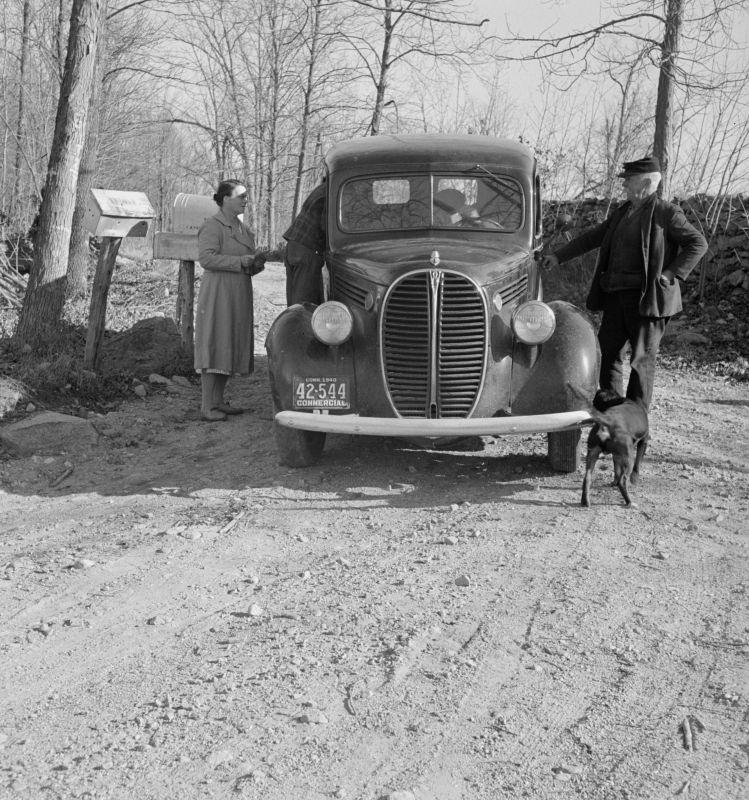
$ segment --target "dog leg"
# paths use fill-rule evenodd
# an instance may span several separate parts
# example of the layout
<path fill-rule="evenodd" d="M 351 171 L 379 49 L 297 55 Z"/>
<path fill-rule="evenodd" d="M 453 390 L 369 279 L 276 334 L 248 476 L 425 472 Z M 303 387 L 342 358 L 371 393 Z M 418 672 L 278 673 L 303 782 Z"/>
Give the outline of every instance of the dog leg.
<path fill-rule="evenodd" d="M 619 473 L 620 475 L 618 483 L 618 487 L 624 499 L 627 506 L 631 506 L 632 504 L 628 489 L 629 478 L 632 472 L 632 447 L 628 446 L 626 454 L 621 455 L 618 460 Z"/>
<path fill-rule="evenodd" d="M 613 487 L 619 487 L 621 482 L 622 474 L 622 469 L 620 461 L 620 457 L 612 454 L 613 461 L 614 477 L 610 485 Z"/>
<path fill-rule="evenodd" d="M 631 477 L 631 482 L 633 485 L 637 485 L 639 481 L 639 467 L 645 455 L 648 446 L 649 436 L 647 435 L 637 443 L 637 449 L 634 466 Z"/>
<path fill-rule="evenodd" d="M 590 507 L 589 494 L 593 471 L 597 461 L 602 451 L 601 447 L 596 446 L 589 448 L 586 458 L 586 470 L 583 483 L 581 505 L 585 507 Z"/>
<path fill-rule="evenodd" d="M 631 507 L 633 504 L 629 494 L 628 487 L 628 477 L 623 474 L 619 484 L 619 488 L 627 506 Z"/>

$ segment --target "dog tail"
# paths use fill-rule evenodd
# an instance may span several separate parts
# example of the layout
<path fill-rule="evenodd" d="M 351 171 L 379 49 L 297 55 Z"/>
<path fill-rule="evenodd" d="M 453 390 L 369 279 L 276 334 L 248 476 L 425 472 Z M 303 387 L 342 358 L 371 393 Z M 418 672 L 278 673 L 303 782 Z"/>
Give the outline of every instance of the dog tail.
<path fill-rule="evenodd" d="M 596 394 L 593 400 L 593 405 L 596 410 L 600 412 L 604 412 L 613 407 L 624 403 L 626 399 L 613 389 L 599 389 Z"/>

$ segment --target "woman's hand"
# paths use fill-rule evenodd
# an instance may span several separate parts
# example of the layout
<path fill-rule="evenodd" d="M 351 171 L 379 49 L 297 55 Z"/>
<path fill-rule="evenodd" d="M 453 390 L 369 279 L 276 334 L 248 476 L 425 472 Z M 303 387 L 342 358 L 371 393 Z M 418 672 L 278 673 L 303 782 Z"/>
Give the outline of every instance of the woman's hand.
<path fill-rule="evenodd" d="M 248 274 L 252 274 L 252 270 L 255 256 L 251 255 L 244 255 L 240 257 L 241 269 L 242 273 Z"/>
<path fill-rule="evenodd" d="M 254 257 L 251 269 L 251 275 L 256 275 L 264 270 L 267 257 L 264 253 L 257 253 Z"/>

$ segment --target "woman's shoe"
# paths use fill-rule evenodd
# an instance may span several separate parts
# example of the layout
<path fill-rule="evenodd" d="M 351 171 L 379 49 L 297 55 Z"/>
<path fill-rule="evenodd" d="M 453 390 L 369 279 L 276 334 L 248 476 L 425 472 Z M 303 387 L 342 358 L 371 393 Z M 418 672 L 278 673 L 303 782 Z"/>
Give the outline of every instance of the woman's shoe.
<path fill-rule="evenodd" d="M 214 407 L 207 412 L 201 412 L 200 417 L 201 421 L 210 422 L 226 421 L 228 418 L 226 414 L 221 412 L 218 407 Z"/>
<path fill-rule="evenodd" d="M 222 402 L 217 405 L 216 409 L 226 415 L 238 415 L 244 413 L 244 409 L 232 407 L 228 402 Z"/>

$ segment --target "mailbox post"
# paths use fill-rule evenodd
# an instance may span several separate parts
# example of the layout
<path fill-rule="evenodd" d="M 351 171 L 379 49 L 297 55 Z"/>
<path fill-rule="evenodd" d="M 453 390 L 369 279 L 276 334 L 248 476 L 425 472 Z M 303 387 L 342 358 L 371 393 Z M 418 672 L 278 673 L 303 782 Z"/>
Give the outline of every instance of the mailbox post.
<path fill-rule="evenodd" d="M 173 214 L 173 232 L 157 232 L 154 236 L 154 259 L 179 259 L 179 269 L 176 314 L 184 352 L 192 359 L 194 352 L 194 305 L 195 263 L 198 259 L 198 231 L 204 220 L 215 214 L 218 208 L 211 197 L 184 193 L 180 193 L 175 198 Z"/>
<path fill-rule="evenodd" d="M 118 251 L 123 236 L 146 237 L 150 220 L 154 218 L 154 211 L 145 193 L 91 189 L 84 221 L 85 226 L 94 236 L 103 237 L 93 284 L 84 359 L 85 369 L 96 370 L 98 364 L 100 347 L 105 326 L 107 297 Z"/>

